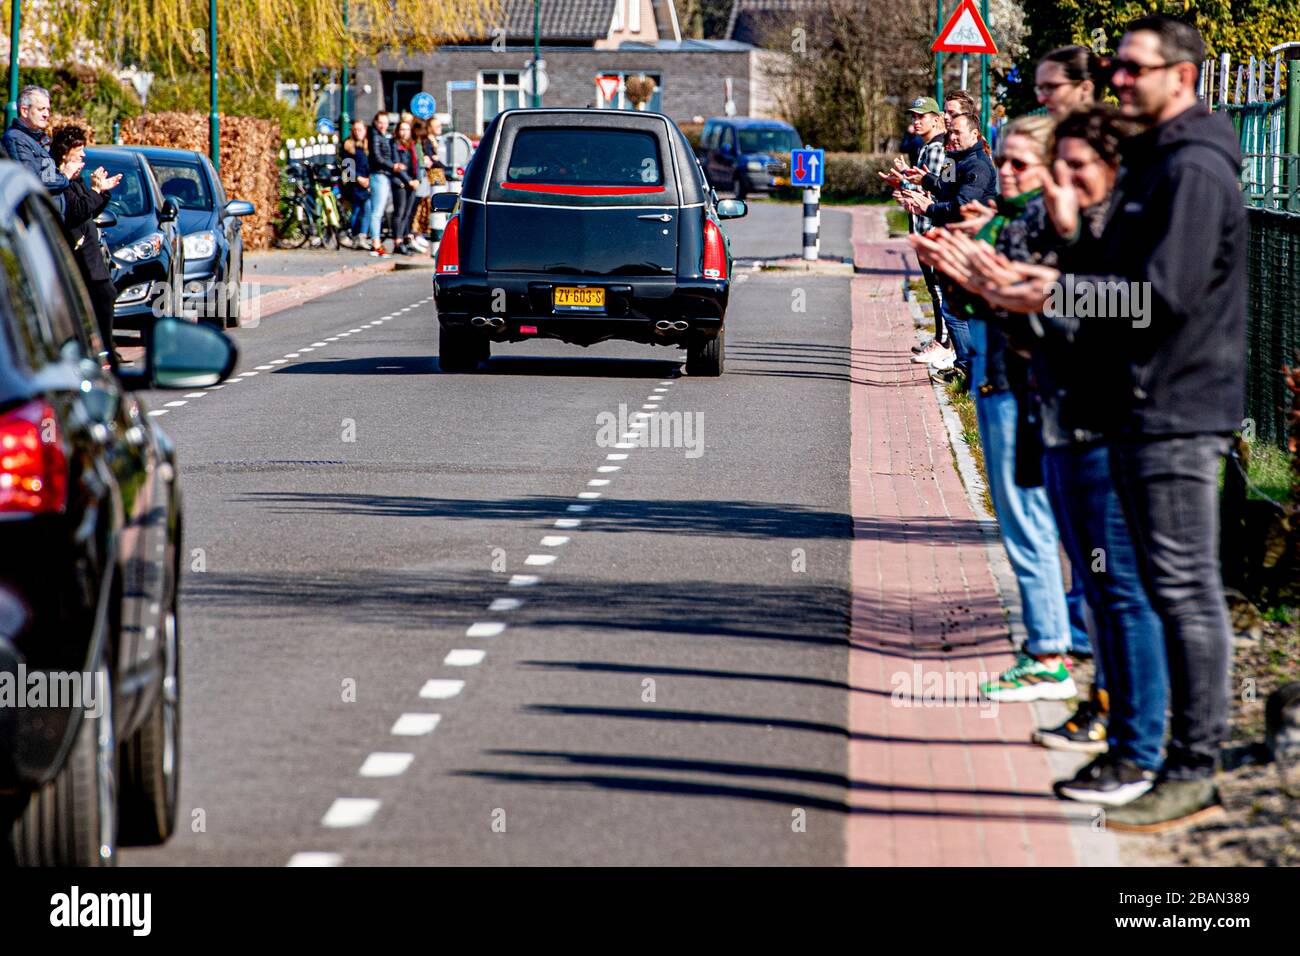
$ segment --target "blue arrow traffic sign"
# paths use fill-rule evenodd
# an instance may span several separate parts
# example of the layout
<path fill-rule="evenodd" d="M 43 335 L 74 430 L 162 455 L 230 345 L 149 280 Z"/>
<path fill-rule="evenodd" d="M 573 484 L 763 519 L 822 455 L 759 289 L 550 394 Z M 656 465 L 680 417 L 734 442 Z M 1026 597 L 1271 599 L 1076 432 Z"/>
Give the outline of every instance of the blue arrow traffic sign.
<path fill-rule="evenodd" d="M 413 97 L 411 101 L 411 113 L 422 120 L 428 120 L 436 113 L 436 100 L 432 95 L 426 92 L 420 92 Z"/>
<path fill-rule="evenodd" d="M 824 149 L 794 149 L 791 154 L 791 186 L 819 187 L 824 184 Z"/>

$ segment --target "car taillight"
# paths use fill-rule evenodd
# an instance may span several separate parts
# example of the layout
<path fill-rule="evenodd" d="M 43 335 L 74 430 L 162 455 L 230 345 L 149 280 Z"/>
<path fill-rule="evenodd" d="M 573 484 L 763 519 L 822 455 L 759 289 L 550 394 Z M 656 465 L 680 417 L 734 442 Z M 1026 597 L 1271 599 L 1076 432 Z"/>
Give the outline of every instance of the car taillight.
<path fill-rule="evenodd" d="M 459 215 L 450 218 L 443 230 L 436 259 L 435 270 L 437 274 L 455 274 L 459 272 L 459 250 L 458 245 L 459 223 Z"/>
<path fill-rule="evenodd" d="M 723 235 L 720 228 L 711 220 L 706 219 L 704 225 L 703 275 L 707 278 L 716 279 L 723 279 L 727 278 L 726 252 Z"/>
<path fill-rule="evenodd" d="M 34 401 L 4 413 L 0 413 L 0 513 L 43 513 L 63 511 L 66 505 L 67 460 L 64 454 L 60 431 L 54 410 L 47 401 Z"/>

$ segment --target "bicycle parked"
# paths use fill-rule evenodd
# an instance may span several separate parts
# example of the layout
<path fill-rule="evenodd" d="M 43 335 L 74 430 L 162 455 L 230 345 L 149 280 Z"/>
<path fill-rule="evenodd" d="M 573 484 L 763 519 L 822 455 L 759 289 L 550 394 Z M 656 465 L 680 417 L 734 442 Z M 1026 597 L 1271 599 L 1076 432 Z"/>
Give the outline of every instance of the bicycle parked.
<path fill-rule="evenodd" d="M 337 192 L 341 178 L 339 168 L 332 163 L 320 164 L 290 160 L 282 172 L 280 218 L 276 226 L 276 246 L 293 250 L 304 246 L 341 248 L 344 230 Z"/>

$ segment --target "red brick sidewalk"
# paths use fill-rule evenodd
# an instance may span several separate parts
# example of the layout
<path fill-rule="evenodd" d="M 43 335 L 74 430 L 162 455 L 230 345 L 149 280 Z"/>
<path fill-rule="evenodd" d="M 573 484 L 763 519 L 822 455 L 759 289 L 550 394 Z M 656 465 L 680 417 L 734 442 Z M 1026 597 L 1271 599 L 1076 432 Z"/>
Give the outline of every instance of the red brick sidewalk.
<path fill-rule="evenodd" d="M 856 266 L 869 272 L 853 277 L 851 499 L 854 521 L 849 726 L 850 812 L 847 825 L 847 862 L 852 865 L 1069 865 L 1078 862 L 1069 827 L 1087 828 L 1087 821 L 1052 795 L 1047 753 L 1028 742 L 1036 721 L 1029 705 L 980 703 L 973 693 L 978 683 L 1013 662 L 1009 632 L 990 568 L 988 547 L 957 471 L 940 409 L 924 368 L 909 361 L 915 334 L 913 319 L 900 291 L 905 271 L 919 275 L 907 244 L 886 239 L 880 209 L 854 209 L 853 243 Z M 944 690 L 926 694 L 940 680 Z"/>

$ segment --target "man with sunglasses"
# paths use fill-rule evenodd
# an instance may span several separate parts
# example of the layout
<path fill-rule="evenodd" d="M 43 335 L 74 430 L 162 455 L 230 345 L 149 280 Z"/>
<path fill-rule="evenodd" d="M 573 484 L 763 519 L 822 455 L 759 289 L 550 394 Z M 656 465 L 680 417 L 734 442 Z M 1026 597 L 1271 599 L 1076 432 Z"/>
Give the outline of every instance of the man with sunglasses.
<path fill-rule="evenodd" d="M 1213 777 L 1227 726 L 1231 634 L 1220 575 L 1217 470 L 1244 415 L 1246 337 L 1246 218 L 1238 183 L 1241 158 L 1237 135 L 1226 116 L 1209 112 L 1195 94 L 1205 45 L 1193 26 L 1156 14 L 1132 22 L 1111 64 L 1112 86 L 1126 115 L 1152 123 L 1151 129 L 1124 142 L 1122 167 L 1109 215 L 1087 274 L 1072 276 L 1075 288 L 1105 288 L 1101 283 L 1146 284 L 1148 306 L 1143 316 L 1079 318 L 1046 310 L 1047 297 L 1064 279 L 1057 270 L 1020 266 L 1009 269 L 1024 281 L 1004 281 L 988 297 L 1003 308 L 1042 313 L 1044 321 L 1067 331 L 1086 321 L 1111 342 L 1112 361 L 1093 373 L 1093 395 L 1110 439 L 1112 470 L 1136 548 L 1143 584 L 1164 628 L 1169 669 L 1171 725 L 1165 765 L 1157 785 L 1132 802 L 1109 812 L 1106 825 L 1119 830 L 1158 832 L 1200 821 L 1222 811 Z"/>

